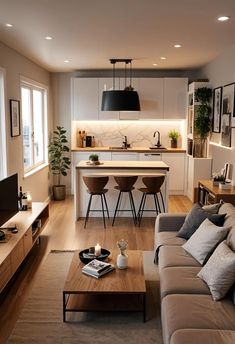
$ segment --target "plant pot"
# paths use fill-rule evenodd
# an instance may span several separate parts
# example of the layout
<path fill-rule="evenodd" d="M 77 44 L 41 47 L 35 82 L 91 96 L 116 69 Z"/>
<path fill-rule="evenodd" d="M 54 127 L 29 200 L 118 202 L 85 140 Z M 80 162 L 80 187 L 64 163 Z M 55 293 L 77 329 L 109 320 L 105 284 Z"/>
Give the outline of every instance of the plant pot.
<path fill-rule="evenodd" d="M 197 158 L 206 158 L 207 156 L 207 139 L 197 138 L 194 142 L 194 156 Z"/>
<path fill-rule="evenodd" d="M 177 139 L 171 139 L 171 148 L 177 148 Z"/>
<path fill-rule="evenodd" d="M 54 185 L 53 188 L 53 199 L 57 201 L 61 201 L 65 199 L 66 193 L 66 186 L 64 185 Z"/>

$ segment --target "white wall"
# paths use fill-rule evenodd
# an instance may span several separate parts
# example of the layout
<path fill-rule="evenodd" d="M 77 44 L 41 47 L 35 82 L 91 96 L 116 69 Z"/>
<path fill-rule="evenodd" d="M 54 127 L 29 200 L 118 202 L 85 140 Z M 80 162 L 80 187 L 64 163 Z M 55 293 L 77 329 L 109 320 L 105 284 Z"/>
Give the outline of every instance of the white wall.
<path fill-rule="evenodd" d="M 235 70 L 234 66 L 235 56 L 235 45 L 229 47 L 226 51 L 211 62 L 201 69 L 200 73 L 200 77 L 207 78 L 209 79 L 209 81 L 213 88 L 225 85 L 229 83 L 235 82 Z M 233 182 L 235 182 L 235 129 L 232 129 L 232 145 L 231 149 L 220 146 L 210 144 L 210 154 L 213 158 L 213 165 L 212 170 L 217 172 L 222 168 L 225 162 L 228 162 L 234 165 L 233 168 Z M 213 133 L 211 140 L 216 143 L 220 143 L 220 134 Z"/>
<path fill-rule="evenodd" d="M 32 195 L 33 201 L 43 201 L 47 199 L 49 194 L 49 189 L 50 179 L 48 173 L 48 167 L 45 168 L 29 177 L 25 178 L 23 176 L 23 136 L 21 135 L 17 137 L 11 137 L 10 132 L 10 122 L 9 99 L 21 100 L 20 89 L 20 76 L 26 77 L 48 86 L 49 88 L 49 95 L 50 103 L 48 115 L 49 119 L 49 129 L 51 129 L 53 123 L 50 82 L 50 73 L 15 51 L 4 44 L 0 42 L 0 67 L 4 68 L 6 77 L 5 84 L 6 116 L 6 134 L 7 156 L 7 174 L 10 175 L 14 173 L 18 173 L 19 179 L 19 185 L 22 185 L 24 191 L 30 191 Z"/>

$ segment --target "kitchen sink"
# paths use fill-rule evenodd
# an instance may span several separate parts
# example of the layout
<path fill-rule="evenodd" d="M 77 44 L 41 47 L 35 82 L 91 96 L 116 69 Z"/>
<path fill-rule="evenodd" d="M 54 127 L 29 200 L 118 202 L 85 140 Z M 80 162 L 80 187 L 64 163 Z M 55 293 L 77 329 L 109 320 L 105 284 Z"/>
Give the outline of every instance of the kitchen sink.
<path fill-rule="evenodd" d="M 113 148 L 113 150 L 117 150 L 121 149 L 122 150 L 126 150 L 126 149 L 131 147 L 126 147 L 118 146 L 120 147 L 116 146 L 112 146 L 108 148 L 112 150 Z"/>

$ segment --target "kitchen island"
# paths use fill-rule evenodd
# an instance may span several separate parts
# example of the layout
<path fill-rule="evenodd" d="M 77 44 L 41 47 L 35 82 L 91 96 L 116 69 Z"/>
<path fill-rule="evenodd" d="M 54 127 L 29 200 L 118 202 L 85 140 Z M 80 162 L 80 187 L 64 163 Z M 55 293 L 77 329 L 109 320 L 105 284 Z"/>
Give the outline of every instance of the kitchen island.
<path fill-rule="evenodd" d="M 155 176 L 161 174 L 165 174 L 165 180 L 163 186 L 161 188 L 165 204 L 166 212 L 168 211 L 168 190 L 169 166 L 162 161 L 101 161 L 100 165 L 92 165 L 85 161 L 81 161 L 76 165 L 74 174 L 75 178 L 74 185 L 75 185 L 74 192 L 75 216 L 76 221 L 80 217 L 85 217 L 89 196 L 86 190 L 86 187 L 83 181 L 83 175 L 96 176 L 109 176 L 109 181 L 106 187 L 108 191 L 106 195 L 110 216 L 113 216 L 118 196 L 118 191 L 114 187 L 116 183 L 113 177 L 123 175 L 136 175 L 138 177 L 133 194 L 136 210 L 138 210 L 142 193 L 137 189 L 144 186 L 142 180 L 142 176 Z M 99 196 L 98 198 L 93 200 L 92 209 L 101 209 Z M 155 208 L 149 196 L 146 202 L 146 209 L 150 210 Z M 123 199 L 122 207 L 129 209 L 128 199 Z M 155 212 L 150 211 L 143 214 L 145 216 L 156 216 Z M 102 214 L 98 212 L 94 213 L 91 212 L 90 216 L 102 216 Z M 120 212 L 119 216 L 132 216 L 131 214 Z"/>

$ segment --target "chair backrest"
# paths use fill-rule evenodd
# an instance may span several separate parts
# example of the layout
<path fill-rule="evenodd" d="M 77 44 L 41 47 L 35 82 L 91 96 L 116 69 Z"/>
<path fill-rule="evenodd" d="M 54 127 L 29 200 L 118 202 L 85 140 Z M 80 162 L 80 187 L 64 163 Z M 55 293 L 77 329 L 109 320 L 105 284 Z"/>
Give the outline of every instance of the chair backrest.
<path fill-rule="evenodd" d="M 143 177 L 142 180 L 145 185 L 150 193 L 156 193 L 160 192 L 160 189 L 163 183 L 164 183 L 165 177 L 164 175 L 160 175 L 160 176 L 147 177 Z"/>
<path fill-rule="evenodd" d="M 137 180 L 138 178 L 138 176 L 114 176 L 114 178 L 117 183 L 120 190 L 125 191 L 130 191 Z"/>
<path fill-rule="evenodd" d="M 107 176 L 83 176 L 84 183 L 85 183 L 87 187 L 89 192 L 92 193 L 97 193 L 97 194 L 102 192 L 109 179 L 109 177 Z"/>

